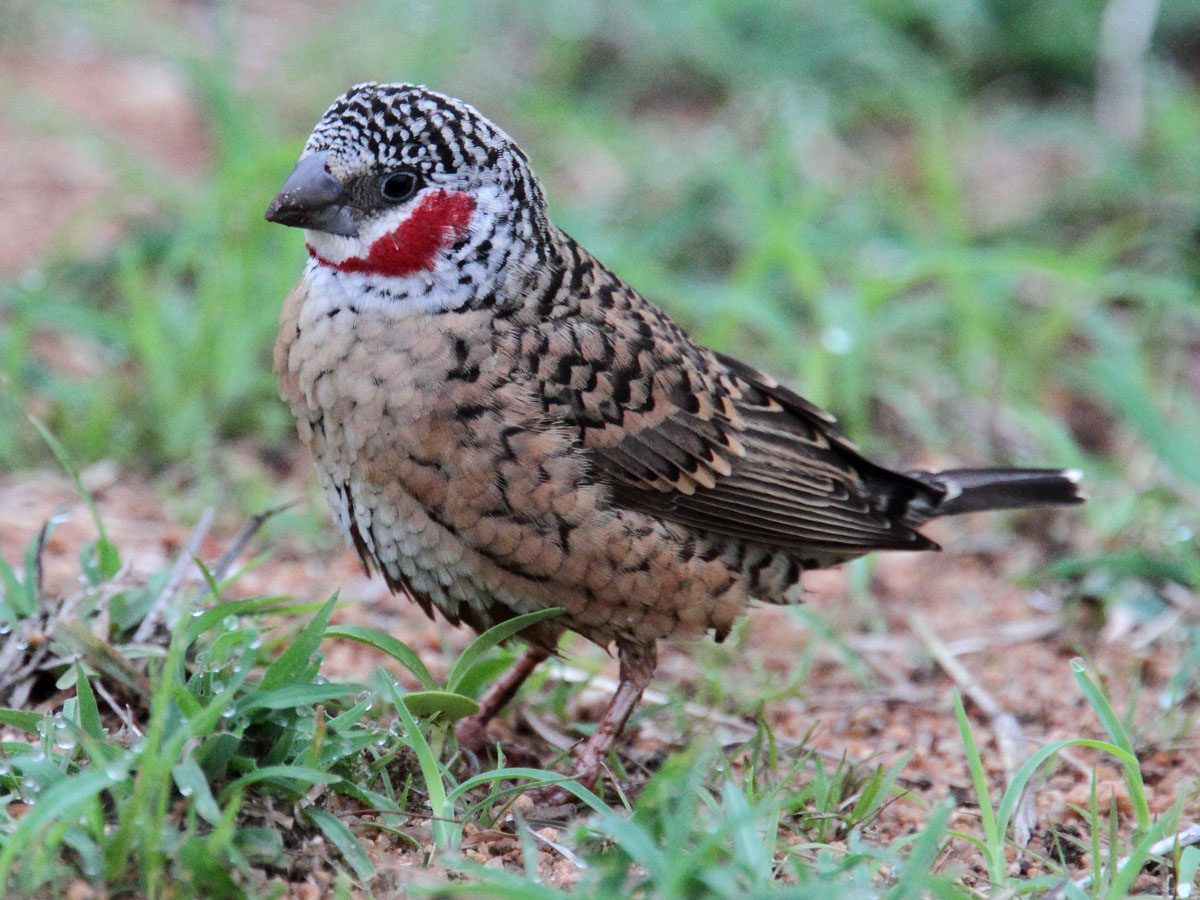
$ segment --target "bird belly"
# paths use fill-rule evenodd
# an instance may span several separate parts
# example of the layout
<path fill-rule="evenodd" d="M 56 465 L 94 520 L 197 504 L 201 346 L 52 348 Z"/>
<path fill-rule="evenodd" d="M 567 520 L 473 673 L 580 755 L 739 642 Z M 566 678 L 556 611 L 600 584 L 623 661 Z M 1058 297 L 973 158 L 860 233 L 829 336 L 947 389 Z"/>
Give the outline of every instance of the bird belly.
<path fill-rule="evenodd" d="M 306 305 L 303 297 L 287 302 L 275 359 L 283 394 L 295 415 L 301 440 L 310 448 L 337 525 L 366 563 L 379 569 L 394 589 L 404 589 L 427 609 L 436 607 L 452 621 L 483 628 L 519 613 L 556 606 L 566 610 L 558 623 L 604 645 L 615 639 L 645 643 L 670 635 L 726 632 L 747 601 L 743 580 L 724 558 L 704 553 L 684 528 L 613 504 L 606 488 L 593 480 L 589 458 L 570 429 L 548 419 L 534 390 L 503 356 L 491 351 L 487 318 L 475 313 L 391 317 L 343 310 L 330 318 L 329 303 Z"/>

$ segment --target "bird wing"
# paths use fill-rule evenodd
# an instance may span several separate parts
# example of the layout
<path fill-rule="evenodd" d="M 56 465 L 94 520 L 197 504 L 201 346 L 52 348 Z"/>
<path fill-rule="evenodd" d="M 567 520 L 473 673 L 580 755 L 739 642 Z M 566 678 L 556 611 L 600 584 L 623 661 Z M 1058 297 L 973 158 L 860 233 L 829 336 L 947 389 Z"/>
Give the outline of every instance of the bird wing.
<path fill-rule="evenodd" d="M 913 497 L 932 495 L 936 489 L 868 462 L 839 433 L 833 418 L 772 379 L 733 359 L 711 353 L 712 361 L 723 370 L 713 383 L 717 395 L 701 406 L 716 411 L 711 417 L 678 406 L 656 426 L 631 429 L 615 447 L 596 449 L 597 466 L 612 480 L 616 502 L 689 526 L 795 552 L 811 551 L 848 558 L 873 549 L 916 549 L 933 547 L 906 516 Z"/>
<path fill-rule="evenodd" d="M 582 445 L 591 452 L 597 477 L 611 486 L 614 502 L 682 525 L 803 554 L 808 551 L 847 559 L 873 549 L 918 549 L 934 547 L 906 514 L 915 497 L 930 507 L 937 501 L 939 488 L 877 466 L 859 455 L 829 415 L 766 375 L 738 361 L 697 346 L 666 315 L 602 269 L 596 285 L 581 284 L 571 314 L 543 320 L 529 365 L 536 370 L 547 412 L 578 427 Z"/>

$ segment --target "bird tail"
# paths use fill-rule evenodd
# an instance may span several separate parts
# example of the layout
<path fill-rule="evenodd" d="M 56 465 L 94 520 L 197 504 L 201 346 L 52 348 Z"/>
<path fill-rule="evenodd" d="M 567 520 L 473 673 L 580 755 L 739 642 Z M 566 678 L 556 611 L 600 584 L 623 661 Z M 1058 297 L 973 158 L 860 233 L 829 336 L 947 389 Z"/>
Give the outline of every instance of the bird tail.
<path fill-rule="evenodd" d="M 1071 505 L 1082 503 L 1087 497 L 1078 487 L 1083 473 L 1075 469 L 980 468 L 976 469 L 954 469 L 931 472 L 911 473 L 919 480 L 945 490 L 945 494 L 932 511 L 932 516 L 945 516 L 982 511 L 1043 506 Z"/>

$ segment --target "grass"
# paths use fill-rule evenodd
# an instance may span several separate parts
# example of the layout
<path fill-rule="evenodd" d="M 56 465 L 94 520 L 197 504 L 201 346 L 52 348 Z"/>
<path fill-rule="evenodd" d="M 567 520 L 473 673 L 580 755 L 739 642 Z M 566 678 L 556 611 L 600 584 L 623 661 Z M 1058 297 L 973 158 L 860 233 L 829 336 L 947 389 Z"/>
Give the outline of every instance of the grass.
<path fill-rule="evenodd" d="M 85 574 L 82 594 L 69 600 L 72 613 L 62 613 L 32 585 L 41 538 L 29 552 L 24 578 L 3 561 L 5 641 L 28 644 L 32 637 L 80 661 L 46 670 L 58 676 L 52 687 L 72 694 L 52 716 L 14 709 L 0 710 L 0 724 L 30 734 L 30 739 L 2 741 L 4 810 L 1 814 L 0 884 L 25 896 L 80 876 L 118 893 L 132 889 L 158 897 L 168 882 L 188 896 L 208 890 L 225 897 L 264 887 L 264 872 L 289 870 L 285 844 L 319 832 L 339 853 L 347 874 L 367 885 L 376 871 L 361 845 L 336 812 L 339 797 L 358 804 L 356 817 L 375 816 L 379 829 L 392 829 L 389 821 L 423 812 L 430 818 L 434 848 L 451 854 L 462 841 L 461 808 L 470 799 L 477 822 L 487 817 L 496 795 L 480 796 L 479 790 L 511 778 L 534 784 L 562 781 L 555 773 L 504 768 L 458 783 L 442 757 L 450 724 L 478 706 L 459 690 L 478 681 L 484 658 L 503 640 L 557 610 L 537 612 L 482 634 L 461 655 L 444 688 L 438 690 L 412 650 L 384 633 L 328 625 L 337 598 L 328 599 L 294 634 L 263 627 L 262 618 L 313 611 L 276 596 L 221 600 L 232 579 L 219 584 L 206 569 L 204 589 L 168 598 L 171 629 L 147 646 L 130 640 L 140 616 L 109 617 L 116 571 L 97 577 Z M 320 675 L 321 643 L 331 639 L 351 639 L 377 647 L 412 672 L 424 690 L 406 691 L 381 667 L 367 684 L 331 683 Z M 298 820 L 291 829 L 251 825 L 272 802 L 291 806 Z M 572 783 L 568 789 L 606 810 L 591 793 Z M 92 685 L 105 685 L 103 713 Z M 409 769 L 403 752 L 413 753 L 417 766 Z M 146 591 L 142 611 L 158 598 Z"/>
<path fill-rule="evenodd" d="M 172 612 L 176 621 L 164 651 L 145 660 L 118 625 L 100 654 L 65 668 L 58 684 L 74 694 L 54 716 L 0 709 L 0 723 L 28 732 L 30 740 L 4 740 L 2 786 L 9 793 L 1 817 L 0 884 L 25 895 L 81 877 L 117 893 L 133 889 L 158 897 L 167 881 L 182 894 L 272 890 L 265 873 L 289 871 L 288 846 L 316 830 L 338 851 L 342 883 L 369 887 L 378 873 L 358 839 L 336 813 L 339 801 L 354 800 L 360 830 L 373 824 L 382 830 L 422 810 L 431 816 L 431 840 L 452 867 L 465 820 L 486 828 L 514 779 L 529 785 L 560 780 L 551 772 L 503 768 L 457 783 L 443 759 L 447 724 L 475 705 L 450 689 L 471 682 L 471 672 L 505 635 L 544 616 L 540 613 L 482 635 L 459 658 L 444 691 L 433 691 L 427 673 L 409 649 L 387 635 L 328 626 L 335 600 L 328 600 L 296 634 L 285 636 L 262 626 L 262 616 L 301 611 L 282 598 L 219 599 L 230 586 L 210 580 L 202 597 L 182 595 Z M 592 896 L 615 896 L 633 879 L 635 891 L 654 897 L 727 896 L 735 889 L 766 897 L 788 893 L 777 881 L 780 866 L 826 890 L 837 884 L 866 886 L 887 866 L 895 866 L 896 884 L 919 892 L 946 881 L 924 873 L 928 852 L 945 826 L 934 822 L 921 847 L 874 849 L 849 863 L 818 853 L 812 867 L 799 862 L 835 833 L 852 833 L 889 798 L 898 770 L 858 774 L 841 765 L 795 793 L 789 781 L 809 758 L 794 761 L 782 779 L 768 732 L 762 732 L 751 774 L 739 780 L 729 759 L 710 751 L 673 758 L 646 787 L 635 813 L 615 812 L 577 784 L 564 784 L 598 813 L 580 833 L 581 854 L 603 848 L 584 882 Z M 407 693 L 381 668 L 367 685 L 329 683 L 319 675 L 319 645 L 328 638 L 358 640 L 383 650 L 411 671 L 425 690 Z M 147 694 L 132 706 L 137 725 L 119 725 L 116 707 L 102 711 L 92 686 L 113 657 L 132 670 L 144 667 Z M 527 880 L 458 862 L 474 879 L 462 892 L 492 896 L 535 887 Z M 297 814 L 292 828 L 256 826 L 270 803 L 285 803 Z M 776 851 L 779 832 L 821 837 Z M 19 633 L 32 618 L 9 612 Z M 404 768 L 399 753 L 412 751 L 417 767 Z"/>
<path fill-rule="evenodd" d="M 28 674 L 30 691 L 53 694 L 50 713 L 0 707 L 0 725 L 10 733 L 0 744 L 0 890 L 25 895 L 57 891 L 80 877 L 113 893 L 197 895 L 276 895 L 312 865 L 307 843 L 318 834 L 332 849 L 336 892 L 396 890 L 379 869 L 380 840 L 368 851 L 361 838 L 372 832 L 402 848 L 412 843 L 467 880 L 453 887 L 453 896 L 567 896 L 542 882 L 532 832 L 512 800 L 530 785 L 561 784 L 592 814 L 576 826 L 567 858 L 585 861 L 574 890 L 594 897 L 863 896 L 972 896 L 952 871 L 939 871 L 933 863 L 954 838 L 978 847 L 992 889 L 1029 893 L 1057 886 L 1067 896 L 1126 897 L 1151 857 L 1187 885 L 1197 869 L 1194 848 L 1164 856 L 1161 842 L 1181 827 L 1186 790 L 1167 813 L 1152 817 L 1137 749 L 1125 722 L 1079 660 L 1071 664 L 1080 691 L 1110 740 L 1079 737 L 1048 742 L 1025 760 L 994 807 L 981 754 L 962 701 L 955 695 L 955 710 L 981 821 L 982 837 L 949 828 L 950 803 L 934 807 L 919 832 L 882 843 L 867 838 L 876 815 L 907 791 L 899 785 L 907 757 L 887 768 L 828 762 L 802 745 L 783 750 L 766 724 L 732 753 L 702 739 L 664 762 L 631 805 L 611 807 L 593 793 L 549 770 L 505 766 L 460 780 L 451 725 L 478 708 L 473 698 L 512 656 L 498 649 L 502 642 L 558 610 L 531 613 L 482 633 L 457 657 L 440 687 L 412 648 L 375 628 L 330 624 L 337 597 L 316 606 L 278 597 L 223 598 L 236 589 L 237 574 L 223 578 L 195 559 L 204 579 L 195 590 L 172 591 L 165 572 L 131 585 L 97 507 L 75 476 L 99 534 L 81 555 L 80 592 L 66 597 L 45 595 L 39 577 L 46 528 L 28 546 L 21 570 L 0 558 L 0 654 L 48 650 Z M 1134 816 L 1128 833 L 1115 802 L 1101 815 L 1093 773 L 1091 805 L 1076 812 L 1089 829 L 1092 872 L 1087 888 L 1070 881 L 1067 868 L 1046 859 L 1032 878 L 1011 873 L 1009 829 L 1018 803 L 1041 769 L 1070 747 L 1105 753 L 1120 762 Z M 407 671 L 417 690 L 407 690 L 382 666 L 365 683 L 331 682 L 321 675 L 322 644 L 347 639 L 373 648 Z M 460 854 L 465 832 L 494 830 L 511 812 L 524 850 L 525 875 L 481 866 Z M 149 643 L 132 639 L 150 609 L 163 620 Z M 269 623 L 309 615 L 297 629 Z M 65 451 L 45 433 L 71 472 Z"/>
<path fill-rule="evenodd" d="M 883 461 L 1056 463 L 1084 468 L 1092 497 L 1068 549 L 1037 579 L 1063 585 L 1078 605 L 1148 623 L 1200 588 L 1196 382 L 1200 93 L 1189 60 L 1200 15 L 1188 0 L 1164 0 L 1147 64 L 1144 137 L 1132 145 L 1103 130 L 1093 115 L 1101 15 L 1100 3 L 907 2 L 759 3 L 369 2 L 341 12 L 334 28 L 299 20 L 265 73 L 239 75 L 240 10 L 233 3 L 205 6 L 202 42 L 186 24 L 134 0 L 40 4 L 19 0 L 0 9 L 0 39 L 58 51 L 64 34 L 101 56 L 143 56 L 181 75 L 211 151 L 206 169 L 190 175 L 144 161 L 118 136 L 22 89 L 4 92 L 2 116 L 99 160 L 114 176 L 109 191 L 72 226 L 76 235 L 122 211 L 122 239 L 83 260 L 58 250 L 0 285 L 0 470 L 46 465 L 51 454 L 86 466 L 103 458 L 165 485 L 181 505 L 250 513 L 277 499 L 272 463 L 292 441 L 268 361 L 279 307 L 302 263 L 299 240 L 260 218 L 322 106 L 355 79 L 416 79 L 468 98 L 516 134 L 547 183 L 556 220 L 707 343 L 755 361 L 837 413 L 850 433 Z M 518 819 L 526 872 L 484 870 L 454 853 L 466 826 L 490 828 L 532 771 L 458 781 L 447 723 L 468 708 L 507 653 L 490 636 L 462 655 L 439 686 L 412 650 L 392 636 L 327 622 L 328 610 L 273 597 L 219 601 L 236 586 L 216 584 L 148 650 L 128 640 L 168 577 L 123 584 L 120 553 L 93 507 L 96 536 L 81 562 L 85 623 L 107 608 L 108 628 L 54 631 L 65 661 L 50 673 L 64 692 L 51 715 L 0 712 L 26 738 L 4 742 L 1 869 L 14 891 L 52 891 L 78 877 L 153 895 L 158 878 L 218 893 L 269 892 L 296 870 L 294 844 L 318 834 L 337 851 L 335 891 L 386 890 L 364 834 L 423 843 L 435 863 L 469 875 L 453 892 L 495 896 L 558 895 L 535 880 L 538 838 Z M 1034 876 L 1016 872 L 1006 825 L 1020 788 L 1071 745 L 1121 761 L 1131 814 L 1097 793 L 1078 813 L 1087 828 L 1079 847 L 1093 869 L 1088 896 L 1120 896 L 1175 813 L 1151 818 L 1137 760 L 1152 742 L 1186 743 L 1194 731 L 1200 631 L 1189 615 L 1169 637 L 1180 662 L 1150 719 L 1117 713 L 1087 672 L 1063 673 L 1063 690 L 1081 691 L 1109 740 L 1074 738 L 1038 751 L 994 806 L 988 794 L 986 749 L 958 716 L 982 833 L 962 830 L 963 809 L 932 805 L 916 833 L 881 844 L 870 832 L 871 819 L 902 790 L 902 766 L 868 770 L 775 745 L 766 727 L 744 753 L 705 745 L 667 761 L 630 810 L 595 812 L 569 844 L 582 860 L 578 889 L 599 896 L 968 895 L 967 878 L 937 866 L 948 843 L 967 835 L 993 888 L 1031 894 L 1068 877 L 1065 863 L 1042 859 Z M 744 714 L 800 692 L 816 659 L 810 646 L 789 672 L 728 684 L 729 646 L 699 651 L 704 699 Z M 382 670 L 360 685 L 323 684 L 314 654 L 325 639 L 364 642 L 412 675 L 407 694 Z M 39 622 L 48 609 L 37 568 L 42 542 L 0 568 L 5 620 Z M 873 676 L 833 623 L 808 610 L 804 621 L 859 685 Z M 885 627 L 870 598 L 871 566 L 854 568 L 855 613 L 875 632 Z M 1198 856 L 1190 846 L 1163 863 L 1184 887 L 1194 880 Z M 129 701 L 141 740 L 93 687 Z M 294 635 L 266 615 L 315 615 Z M 265 813 L 281 804 L 297 812 L 287 828 Z M 248 444 L 256 461 L 249 472 L 229 460 Z M 311 539 L 321 519 L 298 515 L 295 527 Z"/>

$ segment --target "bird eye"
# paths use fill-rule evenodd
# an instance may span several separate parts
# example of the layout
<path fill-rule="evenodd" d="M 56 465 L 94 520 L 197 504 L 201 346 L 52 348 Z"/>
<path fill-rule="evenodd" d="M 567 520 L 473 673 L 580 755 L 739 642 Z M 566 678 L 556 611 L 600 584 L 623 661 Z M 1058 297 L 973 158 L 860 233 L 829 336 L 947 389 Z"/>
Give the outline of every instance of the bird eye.
<path fill-rule="evenodd" d="M 384 176 L 380 183 L 380 193 L 387 201 L 395 203 L 402 202 L 412 197 L 416 192 L 418 185 L 417 176 L 411 172 L 405 171 L 399 171 Z"/>

